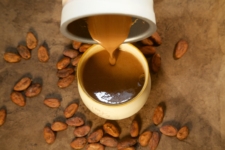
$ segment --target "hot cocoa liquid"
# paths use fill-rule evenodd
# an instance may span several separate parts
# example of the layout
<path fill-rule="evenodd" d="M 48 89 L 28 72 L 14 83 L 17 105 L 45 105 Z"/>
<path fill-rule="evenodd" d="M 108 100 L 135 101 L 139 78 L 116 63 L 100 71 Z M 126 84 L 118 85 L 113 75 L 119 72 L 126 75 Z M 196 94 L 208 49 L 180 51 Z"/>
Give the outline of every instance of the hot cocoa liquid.
<path fill-rule="evenodd" d="M 101 15 L 87 18 L 88 29 L 93 39 L 103 46 L 106 50 L 95 54 L 88 60 L 84 67 L 83 76 L 83 83 L 85 88 L 89 95 L 98 100 L 105 103 L 116 104 L 125 102 L 133 98 L 139 93 L 142 88 L 144 79 L 144 71 L 139 61 L 131 54 L 127 52 L 116 50 L 125 40 L 128 36 L 132 22 L 131 17 L 118 15 Z"/>
<path fill-rule="evenodd" d="M 139 61 L 131 54 L 127 52 L 121 51 L 117 51 L 118 55 L 116 65 L 113 66 L 108 63 L 109 54 L 105 51 L 100 51 L 102 52 L 97 53 L 90 58 L 88 60 L 84 67 L 83 76 L 83 84 L 86 90 L 91 97 L 105 103 L 116 104 L 125 102 L 133 98 L 139 93 L 142 88 L 144 81 L 144 72 L 142 67 Z"/>
<path fill-rule="evenodd" d="M 115 65 L 116 61 L 116 59 L 114 55 L 114 51 L 123 43 L 128 36 L 132 22 L 132 18 L 128 16 L 114 15 L 100 15 L 98 16 L 89 17 L 88 20 L 88 29 L 90 34 L 92 38 L 96 41 L 107 50 L 110 56 L 109 59 L 109 61 L 111 65 Z"/>

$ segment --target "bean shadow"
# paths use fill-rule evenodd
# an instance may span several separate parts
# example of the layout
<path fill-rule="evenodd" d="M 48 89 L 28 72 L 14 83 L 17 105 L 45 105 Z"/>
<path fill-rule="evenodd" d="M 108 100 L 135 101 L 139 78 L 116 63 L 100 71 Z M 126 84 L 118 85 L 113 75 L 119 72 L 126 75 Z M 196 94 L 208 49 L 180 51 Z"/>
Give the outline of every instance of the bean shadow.
<path fill-rule="evenodd" d="M 44 46 L 47 50 L 49 56 L 50 58 L 50 50 L 49 46 L 45 40 L 42 44 L 42 46 Z"/>
<path fill-rule="evenodd" d="M 43 79 L 40 77 L 35 77 L 37 78 L 33 79 L 33 83 L 38 83 L 42 85 L 43 87 Z"/>
<path fill-rule="evenodd" d="M 59 56 L 57 62 L 58 62 L 65 57 L 66 57 L 68 56 L 64 56 L 63 54 Z"/>
<path fill-rule="evenodd" d="M 188 122 L 181 126 L 181 127 L 186 126 L 187 126 L 187 127 L 190 133 L 191 129 L 192 131 L 193 126 L 192 122 L 188 121 L 190 122 Z"/>
<path fill-rule="evenodd" d="M 175 129 L 180 129 L 181 127 L 181 126 L 180 122 L 179 122 L 175 120 L 171 120 L 169 121 L 163 122 L 162 126 L 168 125 L 172 125 L 173 126 L 177 128 Z"/>
<path fill-rule="evenodd" d="M 71 49 L 73 49 L 72 42 L 70 42 L 72 43 L 64 46 L 64 50 Z"/>
<path fill-rule="evenodd" d="M 45 124 L 45 127 L 49 127 L 51 130 L 51 124 L 49 122 Z M 56 138 L 57 136 L 57 132 L 52 130 L 54 132 L 55 136 Z"/>
<path fill-rule="evenodd" d="M 10 52 L 8 53 L 14 53 L 19 54 L 17 48 L 13 47 L 7 47 L 5 51 L 6 53 Z"/>
<path fill-rule="evenodd" d="M 6 105 L 4 105 L 0 107 L 0 110 L 4 109 L 6 112 L 7 114 L 7 109 Z"/>
<path fill-rule="evenodd" d="M 165 116 L 167 108 L 166 105 L 167 104 L 163 101 L 159 103 L 158 106 L 161 106 L 163 110 L 163 116 Z"/>
<path fill-rule="evenodd" d="M 137 132 L 140 132 L 140 128 L 141 129 L 143 124 L 142 120 L 140 116 L 140 114 L 137 114 L 134 118 L 133 120 L 136 120 L 138 124 L 139 128 L 139 131 Z"/>
<path fill-rule="evenodd" d="M 37 39 L 38 41 L 38 38 L 39 40 L 38 35 L 36 31 L 32 26 L 29 30 L 29 32 L 32 32 Z"/>
<path fill-rule="evenodd" d="M 70 102 L 69 102 L 67 106 L 72 105 L 70 104 L 76 103 L 78 106 L 79 109 L 80 101 L 79 99 L 75 99 L 73 100 Z"/>
<path fill-rule="evenodd" d="M 91 128 L 92 128 L 93 122 L 90 120 L 86 120 L 85 123 L 85 125 L 87 125 Z"/>
<path fill-rule="evenodd" d="M 61 121 L 59 122 L 64 122 L 65 123 L 66 122 L 66 118 L 63 116 L 59 116 L 57 117 L 52 121 L 54 122 Z"/>
<path fill-rule="evenodd" d="M 103 130 L 103 126 L 101 125 L 96 126 L 91 132 L 94 132 L 100 129 L 101 129 Z"/>
<path fill-rule="evenodd" d="M 78 117 L 84 120 L 84 124 L 86 124 L 86 117 L 83 113 L 79 112 L 76 112 L 74 116 L 73 114 L 73 117 Z"/>
<path fill-rule="evenodd" d="M 47 127 L 51 128 L 51 124 L 49 122 L 45 124 L 45 127 Z"/>
<path fill-rule="evenodd" d="M 14 84 L 15 86 L 16 84 L 17 83 L 23 78 L 27 77 L 31 79 L 32 81 L 32 74 L 30 73 L 26 73 L 23 75 L 18 79 L 16 81 Z"/>
<path fill-rule="evenodd" d="M 18 41 L 18 46 L 21 45 L 27 46 L 26 45 L 26 41 L 22 40 L 19 42 Z"/>
<path fill-rule="evenodd" d="M 148 131 L 155 132 L 159 132 L 160 131 L 158 126 L 157 126 L 154 124 L 150 124 L 148 127 L 143 130 L 143 132 Z"/>
<path fill-rule="evenodd" d="M 50 93 L 46 95 L 45 98 L 45 99 L 50 98 L 55 98 L 59 100 L 61 103 L 62 101 L 62 96 L 60 94 L 56 93 Z"/>

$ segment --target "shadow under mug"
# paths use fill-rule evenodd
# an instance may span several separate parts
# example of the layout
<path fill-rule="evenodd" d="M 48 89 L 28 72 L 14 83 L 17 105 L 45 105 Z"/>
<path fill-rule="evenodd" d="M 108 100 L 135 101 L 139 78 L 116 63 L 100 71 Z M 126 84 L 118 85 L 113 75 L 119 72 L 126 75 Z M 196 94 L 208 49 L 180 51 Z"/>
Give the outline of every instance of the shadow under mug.
<path fill-rule="evenodd" d="M 83 55 L 80 60 L 78 64 L 77 70 L 78 90 L 82 100 L 88 109 L 99 117 L 111 120 L 118 120 L 130 117 L 131 116 L 138 112 L 144 105 L 149 97 L 151 85 L 151 81 L 149 69 L 147 61 L 143 54 L 136 47 L 131 44 L 122 44 L 119 48 L 120 50 L 125 51 L 130 53 L 135 57 L 136 57 L 141 64 L 144 70 L 145 79 L 144 84 L 141 90 L 135 97 L 131 99 L 126 102 L 118 104 L 109 104 L 101 102 L 95 99 L 88 94 L 82 82 L 82 76 L 85 64 L 90 57 L 99 52 L 105 50 L 102 46 L 96 44 L 89 48 Z"/>

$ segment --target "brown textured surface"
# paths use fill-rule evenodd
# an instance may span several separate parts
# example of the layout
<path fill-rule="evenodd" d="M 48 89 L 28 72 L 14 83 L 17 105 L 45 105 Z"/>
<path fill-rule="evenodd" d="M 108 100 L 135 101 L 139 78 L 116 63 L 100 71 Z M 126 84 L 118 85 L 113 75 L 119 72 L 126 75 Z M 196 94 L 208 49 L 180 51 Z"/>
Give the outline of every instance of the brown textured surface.
<path fill-rule="evenodd" d="M 164 102 L 166 108 L 164 120 L 162 124 L 170 123 L 178 127 L 182 126 L 186 124 L 190 129 L 190 133 L 187 139 L 180 141 L 175 138 L 167 137 L 162 135 L 157 150 L 221 150 L 225 148 L 225 142 L 224 138 L 225 134 L 225 79 L 225 20 L 224 16 L 225 4 L 224 0 L 206 0 L 202 1 L 190 0 L 155 0 L 155 8 L 158 30 L 163 42 L 161 46 L 157 48 L 157 52 L 161 54 L 162 64 L 161 69 L 158 74 L 152 74 L 152 87 L 150 96 L 146 104 L 138 114 L 141 121 L 141 132 L 147 128 L 156 129 L 151 119 L 153 114 L 154 109 L 160 102 Z M 20 0 L 0 0 L 0 29 L 1 33 L 0 40 L 0 67 L 0 107 L 7 107 L 7 115 L 6 122 L 0 128 L 0 150 L 58 150 L 63 149 L 70 150 L 70 143 L 74 138 L 73 131 L 73 127 L 68 127 L 68 129 L 57 133 L 56 139 L 54 143 L 49 145 L 45 142 L 42 131 L 46 124 L 51 123 L 56 120 L 65 120 L 63 117 L 63 111 L 68 104 L 72 102 L 79 102 L 80 105 L 77 114 L 86 116 L 85 120 L 92 123 L 92 131 L 98 126 L 102 125 L 105 121 L 90 112 L 83 104 L 78 93 L 76 81 L 71 85 L 64 89 L 57 88 L 56 63 L 60 58 L 65 47 L 71 44 L 71 41 L 62 36 L 59 30 L 61 13 L 61 0 Z M 38 61 L 37 52 L 37 47 L 32 52 L 31 60 L 22 60 L 18 63 L 14 64 L 7 63 L 2 59 L 5 51 L 15 50 L 19 43 L 25 43 L 27 31 L 33 31 L 39 40 L 38 46 L 46 42 L 49 50 L 50 58 L 47 63 L 42 63 Z M 19 107 L 10 101 L 10 94 L 13 87 L 24 75 L 31 77 L 33 81 L 42 83 L 43 87 L 42 91 L 37 97 L 27 98 L 25 107 Z M 180 38 L 185 39 L 189 42 L 189 47 L 187 52 L 180 60 L 174 60 L 173 55 L 174 46 Z M 59 109 L 54 109 L 44 106 L 43 100 L 53 96 L 58 98 L 62 101 Z M 123 120 L 117 121 L 122 131 L 120 138 L 129 134 L 129 130 L 130 124 L 135 116 Z M 138 147 L 137 150 L 147 150 L 147 148 Z M 115 150 L 112 148 L 107 148 L 107 150 Z"/>

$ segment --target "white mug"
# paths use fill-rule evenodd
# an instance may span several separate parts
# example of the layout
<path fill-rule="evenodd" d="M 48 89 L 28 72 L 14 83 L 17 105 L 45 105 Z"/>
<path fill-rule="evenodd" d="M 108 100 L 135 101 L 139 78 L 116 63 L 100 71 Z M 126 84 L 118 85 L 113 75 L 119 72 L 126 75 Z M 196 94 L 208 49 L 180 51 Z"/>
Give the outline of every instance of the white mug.
<path fill-rule="evenodd" d="M 91 16 L 98 15 L 114 14 L 121 15 L 131 16 L 133 21 L 133 25 L 131 26 L 129 35 L 125 41 L 125 43 L 130 42 L 135 42 L 148 37 L 152 35 L 156 30 L 156 26 L 155 15 L 153 7 L 153 0 L 62 0 L 63 6 L 61 18 L 61 25 L 60 29 L 62 34 L 68 38 L 72 40 L 80 41 L 84 43 L 97 43 L 91 37 L 88 31 L 86 20 L 86 18 Z"/>
<path fill-rule="evenodd" d="M 122 44 L 119 48 L 120 50 L 125 51 L 130 53 L 135 57 L 136 57 L 141 64 L 144 70 L 145 79 L 144 84 L 141 90 L 135 97 L 128 101 L 120 104 L 109 104 L 102 102 L 99 101 L 90 96 L 85 89 L 85 88 L 82 82 L 84 65 L 85 65 L 88 59 L 95 54 L 106 49 L 99 45 L 94 45 L 87 50 L 82 56 L 78 64 L 77 71 L 78 88 L 80 96 L 82 100 L 89 110 L 100 117 L 107 119 L 114 120 L 118 120 L 130 117 L 131 116 L 138 112 L 143 106 L 146 102 L 150 93 L 151 84 L 151 80 L 147 61 L 143 54 L 134 46 L 131 44 Z"/>

